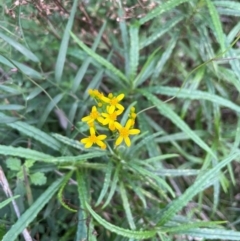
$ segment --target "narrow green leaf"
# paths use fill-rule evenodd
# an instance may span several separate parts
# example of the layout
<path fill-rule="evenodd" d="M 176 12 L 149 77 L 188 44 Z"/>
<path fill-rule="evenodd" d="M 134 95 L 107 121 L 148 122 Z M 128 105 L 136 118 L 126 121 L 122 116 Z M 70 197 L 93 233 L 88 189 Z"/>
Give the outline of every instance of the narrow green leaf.
<path fill-rule="evenodd" d="M 67 52 L 70 35 L 70 32 L 72 28 L 74 21 L 74 19 L 78 4 L 78 0 L 74 0 L 69 18 L 68 17 L 68 22 L 65 29 L 61 44 L 57 59 L 55 69 L 55 78 L 57 82 L 60 82 L 62 77 L 63 70 Z"/>
<path fill-rule="evenodd" d="M 88 203 L 85 203 L 85 205 L 88 210 L 97 222 L 103 226 L 108 230 L 122 236 L 130 238 L 139 239 L 146 239 L 155 236 L 156 232 L 155 230 L 143 231 L 136 231 L 125 229 L 122 228 L 114 225 L 108 222 L 99 216 L 91 207 Z"/>
<path fill-rule="evenodd" d="M 174 96 L 177 98 L 183 98 L 195 100 L 207 100 L 217 104 L 220 105 L 227 107 L 239 113 L 240 113 L 240 107 L 234 103 L 217 95 L 212 94 L 207 92 L 195 90 L 179 88 L 169 87 L 151 87 L 147 89 L 146 90 L 152 93 L 159 94 L 160 94 L 173 97 Z"/>
<path fill-rule="evenodd" d="M 140 72 L 137 76 L 133 82 L 135 88 L 139 85 L 143 83 L 143 82 L 147 80 L 148 76 L 154 71 L 155 65 L 154 66 L 155 61 L 155 57 L 157 53 L 160 49 L 160 47 L 158 48 L 152 52 L 152 54 L 148 57 L 146 62 L 144 64 Z"/>
<path fill-rule="evenodd" d="M 82 144 L 78 141 L 73 139 L 67 138 L 69 137 L 63 136 L 62 135 L 55 133 L 50 134 L 57 139 L 59 141 L 67 145 L 79 150 L 83 151 L 83 150 L 87 151 L 86 147 L 85 149 L 83 145 L 84 144 Z"/>
<path fill-rule="evenodd" d="M 36 218 L 38 214 L 42 209 L 50 200 L 57 191 L 60 186 L 63 179 L 62 177 L 51 184 L 45 192 L 41 194 L 41 196 L 30 206 L 26 212 L 22 214 L 22 215 L 4 236 L 2 240 L 2 241 L 6 241 L 15 240 L 22 231 L 29 226 L 30 223 Z"/>
<path fill-rule="evenodd" d="M 171 28 L 172 28 L 181 21 L 183 20 L 183 16 L 179 15 L 171 19 L 165 23 L 151 35 L 146 39 L 140 43 L 140 49 L 141 49 L 148 46 L 165 34 L 170 32 Z"/>
<path fill-rule="evenodd" d="M 158 98 L 148 92 L 144 91 L 141 91 L 143 95 L 144 95 L 154 104 L 161 114 L 168 118 L 170 120 L 179 128 L 183 131 L 198 145 L 204 150 L 209 153 L 212 157 L 216 158 L 215 154 L 213 152 L 209 146 L 193 131 L 190 128 L 172 109 Z"/>
<path fill-rule="evenodd" d="M 53 158 L 52 156 L 33 150 L 27 148 L 17 147 L 8 146 L 0 145 L 0 154 L 6 156 L 14 156 L 23 158 L 33 160 L 48 161 Z"/>
<path fill-rule="evenodd" d="M 120 164 L 118 164 L 118 165 L 115 170 L 115 171 L 111 185 L 111 186 L 108 197 L 106 201 L 102 207 L 103 210 L 107 205 L 108 205 L 112 198 L 117 188 L 117 184 L 119 180 L 119 174 L 120 168 Z"/>
<path fill-rule="evenodd" d="M 26 57 L 31 60 L 35 62 L 39 62 L 39 61 L 38 57 L 34 54 L 28 49 L 24 46 L 13 39 L 0 32 L 0 38 L 1 38 L 17 50 L 21 53 Z"/>
<path fill-rule="evenodd" d="M 15 68 L 19 69 L 22 73 L 35 79 L 43 79 L 43 77 L 40 73 L 33 69 L 25 65 L 14 60 L 8 59 L 7 57 L 0 55 L 0 63 L 4 64 L 5 65 L 10 67 L 11 68 Z"/>
<path fill-rule="evenodd" d="M 235 152 L 237 153 L 231 154 L 225 159 L 220 162 L 210 170 L 205 172 L 205 173 L 200 175 L 197 179 L 180 197 L 171 202 L 167 209 L 161 215 L 160 221 L 158 222 L 158 226 L 161 226 L 171 219 L 175 214 L 179 211 L 196 195 L 200 192 L 202 191 L 208 186 L 213 184 L 215 180 L 212 179 L 215 179 L 218 175 L 220 170 L 231 162 L 237 158 L 239 158 L 240 154 L 239 152 Z"/>
<path fill-rule="evenodd" d="M 15 87 L 13 83 L 11 83 L 11 86 L 8 86 L 7 83 L 5 84 L 3 85 L 2 83 L 0 86 L 0 90 L 4 90 L 3 91 L 14 95 L 18 95 L 22 93 L 22 89 L 15 85 Z"/>
<path fill-rule="evenodd" d="M 239 12 L 240 7 L 240 3 L 236 1 L 230 1 L 226 0 L 222 1 L 217 0 L 219 1 L 212 1 L 214 2 L 212 3 L 218 7 L 223 7 L 229 9 L 229 8 L 232 9 L 237 10 Z"/>
<path fill-rule="evenodd" d="M 240 240 L 240 232 L 231 230 L 217 229 L 199 228 L 195 228 L 197 229 L 191 229 L 186 231 L 182 231 L 177 234 L 179 234 L 188 235 L 192 237 L 205 238 L 203 239 L 210 240 L 232 240 Z"/>
<path fill-rule="evenodd" d="M 207 4 L 209 10 L 210 16 L 211 16 L 214 28 L 215 28 L 214 31 L 216 35 L 217 40 L 219 43 L 221 47 L 221 51 L 224 52 L 226 48 L 225 45 L 225 39 L 221 23 L 218 13 L 212 1 L 210 0 L 205 0 Z"/>
<path fill-rule="evenodd" d="M 83 63 L 82 65 L 78 71 L 74 79 L 72 87 L 72 92 L 75 93 L 78 89 L 81 82 L 84 76 L 85 75 L 89 65 L 91 62 L 91 57 L 88 57 Z M 106 25 L 106 21 L 105 21 L 96 38 L 94 42 L 92 47 L 92 51 L 95 52 L 98 45 L 101 39 L 101 37 L 105 29 Z"/>
<path fill-rule="evenodd" d="M 153 78 L 156 79 L 158 77 L 162 70 L 166 62 L 167 62 L 171 55 L 175 47 L 178 40 L 179 34 L 177 33 L 178 34 L 174 34 L 168 44 L 167 47 L 163 53 L 160 59 L 157 63 L 153 74 Z"/>
<path fill-rule="evenodd" d="M 130 63 L 130 79 L 132 82 L 137 73 L 137 70 L 139 62 L 139 27 L 135 25 L 131 25 L 130 28 L 129 32 L 130 36 L 130 57 L 129 55 Z"/>
<path fill-rule="evenodd" d="M 103 187 L 100 194 L 98 199 L 95 205 L 96 206 L 98 206 L 102 201 L 107 192 L 108 189 L 111 183 L 111 176 L 113 169 L 113 165 L 111 161 L 109 161 L 107 165 L 107 166 L 104 182 Z"/>
<path fill-rule="evenodd" d="M 161 227 L 161 231 L 163 232 L 179 234 L 177 233 L 181 232 L 188 231 L 188 230 L 196 228 L 204 227 L 208 227 L 208 228 L 212 226 L 213 227 L 218 225 L 216 224 L 224 223 L 224 221 L 220 222 L 202 221 L 193 221 L 190 223 L 179 223 L 176 227 L 174 224 L 170 227 Z"/>
<path fill-rule="evenodd" d="M 14 196 L 10 198 L 8 198 L 8 199 L 1 202 L 0 205 L 0 209 L 1 209 L 5 206 L 12 202 L 12 200 L 13 200 L 21 196 L 19 195 L 15 195 L 17 196 Z"/>
<path fill-rule="evenodd" d="M 61 150 L 61 146 L 59 142 L 51 136 L 37 128 L 28 124 L 24 122 L 19 121 L 14 123 L 8 124 L 7 125 L 14 129 L 15 129 L 36 140 L 49 147 L 55 150 L 59 151 Z"/>
<path fill-rule="evenodd" d="M 25 107 L 25 106 L 14 104 L 6 104 L 4 105 L 0 105 L 0 110 L 15 110 L 15 111 L 24 109 Z"/>
<path fill-rule="evenodd" d="M 125 12 L 122 6 L 122 2 L 120 1 L 118 1 L 119 7 L 118 15 L 120 20 L 119 23 L 119 25 L 121 33 L 121 38 L 123 45 L 124 56 L 125 66 L 125 73 L 128 77 L 130 72 L 129 67 L 129 39 L 128 34 L 126 21 L 124 17 Z"/>
<path fill-rule="evenodd" d="M 135 164 L 131 162 L 130 161 L 129 165 L 131 168 L 137 172 L 138 172 L 145 178 L 147 177 L 155 181 L 158 185 L 159 189 L 164 190 L 165 192 L 165 190 L 169 191 L 172 196 L 175 197 L 175 194 L 171 188 L 167 183 L 166 181 L 159 177 L 151 170 L 147 170 L 147 169 Z"/>
<path fill-rule="evenodd" d="M 99 55 L 97 54 L 88 47 L 81 41 L 72 33 L 71 34 L 72 37 L 80 47 L 88 54 L 99 63 L 104 66 L 114 74 L 127 83 L 129 82 L 126 76 L 119 70 L 108 61 Z"/>
<path fill-rule="evenodd" d="M 139 22 L 141 25 L 156 17 L 161 15 L 163 13 L 171 10 L 175 7 L 185 2 L 188 2 L 188 0 L 169 0 L 160 4 L 159 5 L 159 6 L 155 8 L 151 11 L 144 17 L 139 20 Z"/>
<path fill-rule="evenodd" d="M 123 207 L 126 214 L 129 225 L 132 230 L 135 230 L 136 229 L 136 225 L 135 225 L 131 210 L 129 201 L 128 200 L 127 193 L 125 188 L 123 182 L 120 182 L 120 192 L 123 204 Z"/>
<path fill-rule="evenodd" d="M 46 107 L 43 113 L 42 114 L 40 119 L 38 123 L 38 128 L 41 128 L 44 124 L 48 117 L 51 111 L 57 106 L 58 102 L 60 102 L 63 97 L 64 97 L 64 93 L 59 93 L 61 94 L 56 95 L 49 103 Z"/>
<path fill-rule="evenodd" d="M 100 152 L 91 152 L 86 154 L 82 154 L 77 156 L 64 156 L 55 158 L 55 157 L 50 160 L 49 158 L 49 162 L 54 163 L 63 164 L 61 163 L 73 162 L 75 163 L 84 162 L 89 159 L 96 157 L 100 157 L 105 155 L 107 154 L 104 151 Z"/>

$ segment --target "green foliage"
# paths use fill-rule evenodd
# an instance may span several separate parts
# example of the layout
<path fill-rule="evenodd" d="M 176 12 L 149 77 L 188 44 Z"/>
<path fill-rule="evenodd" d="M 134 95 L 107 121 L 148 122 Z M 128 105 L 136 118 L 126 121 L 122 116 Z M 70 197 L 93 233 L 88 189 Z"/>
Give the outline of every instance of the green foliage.
<path fill-rule="evenodd" d="M 240 109 L 239 90 L 240 73 L 238 44 L 240 25 L 238 19 L 240 14 L 238 1 L 184 0 L 150 1 L 94 1 L 86 2 L 43 1 L 42 5 L 30 0 L 26 4 L 14 5 L 9 1 L 0 4 L 1 15 L 0 43 L 0 165 L 9 183 L 0 177 L 0 213 L 0 239 L 4 241 L 24 240 L 23 235 L 28 234 L 35 240 L 79 240 L 83 241 L 110 240 L 170 240 L 194 238 L 205 240 L 240 240 L 239 223 L 239 210 L 237 206 L 240 148 Z M 114 133 L 109 135 L 106 151 L 96 147 L 85 149 L 80 140 L 86 137 L 87 124 L 80 121 L 96 103 L 88 94 L 89 89 L 97 89 L 106 96 L 110 93 L 119 94 L 124 93 L 123 105 L 127 107 L 119 123 L 125 124 L 134 105 L 137 114 L 135 126 L 142 132 L 131 138 L 131 146 L 114 146 Z M 15 216 L 16 206 L 19 210 L 20 217 Z M 100 134 L 105 126 L 98 126 Z M 13 198 L 16 205 L 10 208 Z M 6 191 L 9 185 L 11 192 Z"/>

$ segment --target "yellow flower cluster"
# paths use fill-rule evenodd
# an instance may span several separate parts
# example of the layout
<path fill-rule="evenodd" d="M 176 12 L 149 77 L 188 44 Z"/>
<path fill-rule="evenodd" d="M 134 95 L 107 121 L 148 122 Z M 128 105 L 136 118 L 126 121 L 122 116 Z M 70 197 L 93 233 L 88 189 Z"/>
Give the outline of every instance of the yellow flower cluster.
<path fill-rule="evenodd" d="M 97 144 L 99 146 L 103 149 L 106 149 L 106 145 L 105 141 L 108 136 L 103 134 L 98 135 L 97 131 L 97 127 L 100 126 L 106 127 L 112 132 L 114 137 L 116 137 L 115 146 L 119 145 L 124 141 L 128 147 L 132 144 L 129 137 L 131 135 L 135 135 L 140 133 L 140 129 L 134 129 L 134 126 L 136 117 L 135 108 L 131 106 L 129 117 L 127 121 L 125 126 L 122 126 L 117 120 L 118 116 L 119 116 L 124 112 L 124 107 L 119 102 L 124 99 L 124 94 L 120 94 L 115 97 L 111 92 L 107 97 L 102 93 L 97 90 L 89 89 L 89 95 L 96 101 L 96 105 L 93 106 L 89 115 L 82 118 L 82 121 L 87 123 L 89 127 L 90 132 L 90 136 L 85 138 L 81 139 L 81 143 L 85 144 L 85 148 L 90 148 L 93 144 Z"/>

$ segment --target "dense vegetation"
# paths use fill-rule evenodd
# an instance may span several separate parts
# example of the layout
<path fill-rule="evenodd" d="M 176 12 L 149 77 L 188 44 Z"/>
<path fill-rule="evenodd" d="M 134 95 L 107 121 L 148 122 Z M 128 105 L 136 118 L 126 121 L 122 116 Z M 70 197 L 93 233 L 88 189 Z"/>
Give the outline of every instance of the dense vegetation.
<path fill-rule="evenodd" d="M 238 93 L 240 89 L 239 39 L 240 21 L 240 5 L 238 1 L 185 0 L 93 1 L 66 1 L 62 0 L 44 1 L 12 1 L 6 0 L 0 3 L 0 223 L 0 239 L 4 241 L 25 240 L 79 241 L 162 240 L 240 240 L 239 212 L 240 134 L 240 101 Z"/>

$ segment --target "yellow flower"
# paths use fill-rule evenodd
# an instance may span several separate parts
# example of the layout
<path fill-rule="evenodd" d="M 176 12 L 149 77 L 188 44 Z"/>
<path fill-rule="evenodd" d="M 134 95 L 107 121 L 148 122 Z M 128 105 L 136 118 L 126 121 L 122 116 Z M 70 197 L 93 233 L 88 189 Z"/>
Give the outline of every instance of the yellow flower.
<path fill-rule="evenodd" d="M 123 140 L 124 140 L 127 146 L 129 147 L 131 145 L 131 141 L 130 140 L 129 135 L 135 135 L 140 133 L 140 130 L 138 129 L 130 129 L 132 125 L 132 121 L 129 119 L 126 124 L 125 127 L 121 126 L 121 124 L 117 123 L 115 125 L 119 133 L 119 136 L 116 141 L 115 144 L 117 146 L 121 144 Z"/>
<path fill-rule="evenodd" d="M 118 103 L 124 98 L 124 94 L 121 94 L 115 97 L 111 92 L 108 96 L 109 97 L 102 97 L 102 101 L 106 102 L 106 103 L 110 104 L 110 111 L 113 112 L 116 108 L 123 111 L 124 109 L 124 107 L 120 104 Z"/>
<path fill-rule="evenodd" d="M 135 123 L 135 118 L 136 120 L 137 114 L 135 112 L 135 107 L 131 107 L 129 115 L 129 119 L 130 119 L 132 123 L 131 127 L 133 127 Z"/>
<path fill-rule="evenodd" d="M 81 139 L 81 143 L 85 144 L 85 148 L 89 148 L 94 144 L 96 144 L 102 148 L 102 149 L 106 149 L 106 144 L 102 141 L 107 137 L 106 135 L 102 135 L 96 136 L 95 129 L 91 127 L 90 130 L 90 136 L 86 138 Z"/>
<path fill-rule="evenodd" d="M 107 113 L 102 113 L 102 116 L 106 118 L 102 121 L 103 126 L 108 124 L 109 129 L 112 131 L 114 131 L 116 129 L 117 117 L 118 116 L 122 114 L 123 110 L 118 110 L 116 111 L 112 110 L 108 105 L 107 109 Z"/>
<path fill-rule="evenodd" d="M 104 120 L 101 116 L 101 115 L 97 110 L 96 106 L 93 106 L 92 109 L 91 113 L 87 116 L 82 118 L 83 123 L 84 122 L 87 122 L 88 124 L 94 122 L 96 120 L 100 122 L 100 123 Z"/>

